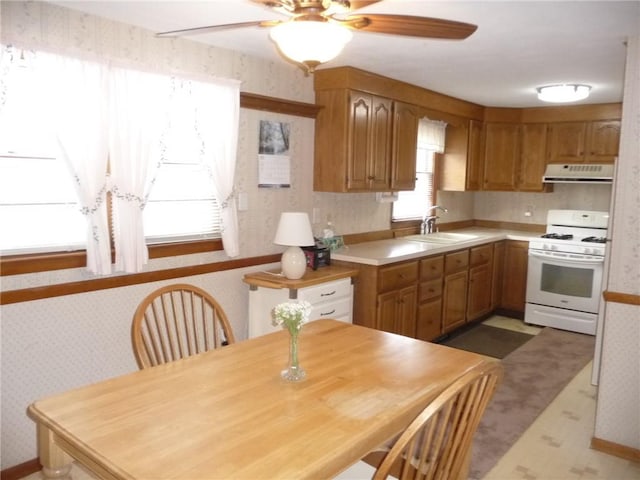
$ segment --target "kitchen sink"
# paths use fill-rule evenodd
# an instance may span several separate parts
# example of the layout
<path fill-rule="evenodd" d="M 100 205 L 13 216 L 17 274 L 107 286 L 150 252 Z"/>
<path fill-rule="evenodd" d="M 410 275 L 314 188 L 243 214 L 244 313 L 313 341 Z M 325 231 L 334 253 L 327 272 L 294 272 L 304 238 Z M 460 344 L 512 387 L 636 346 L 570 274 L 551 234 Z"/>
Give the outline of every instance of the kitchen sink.
<path fill-rule="evenodd" d="M 435 232 L 437 233 L 413 235 L 402 237 L 403 240 L 442 244 L 453 244 L 461 242 L 473 240 L 479 237 L 478 235 L 449 232 Z"/>

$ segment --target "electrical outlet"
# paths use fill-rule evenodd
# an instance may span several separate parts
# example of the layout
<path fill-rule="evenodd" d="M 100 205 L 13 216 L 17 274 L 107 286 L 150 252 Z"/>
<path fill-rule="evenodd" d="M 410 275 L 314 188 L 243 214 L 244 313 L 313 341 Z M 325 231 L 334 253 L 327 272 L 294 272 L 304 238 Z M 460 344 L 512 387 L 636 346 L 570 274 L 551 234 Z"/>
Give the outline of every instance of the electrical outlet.
<path fill-rule="evenodd" d="M 530 205 L 526 206 L 526 211 L 525 209 L 524 216 L 527 217 L 532 217 L 533 215 L 534 207 L 533 205 Z"/>

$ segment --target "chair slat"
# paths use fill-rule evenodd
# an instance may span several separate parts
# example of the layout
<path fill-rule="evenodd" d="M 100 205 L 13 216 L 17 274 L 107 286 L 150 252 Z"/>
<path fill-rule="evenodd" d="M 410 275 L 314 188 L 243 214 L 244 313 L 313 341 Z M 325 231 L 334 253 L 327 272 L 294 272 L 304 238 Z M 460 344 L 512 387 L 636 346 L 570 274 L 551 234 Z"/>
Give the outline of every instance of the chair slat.
<path fill-rule="evenodd" d="M 226 343 L 234 343 L 235 339 L 228 318 L 216 300 L 204 290 L 196 286 L 185 284 L 177 284 L 163 287 L 156 290 L 143 299 L 134 314 L 132 325 L 132 341 L 134 353 L 140 369 L 173 361 L 216 348 Z"/>

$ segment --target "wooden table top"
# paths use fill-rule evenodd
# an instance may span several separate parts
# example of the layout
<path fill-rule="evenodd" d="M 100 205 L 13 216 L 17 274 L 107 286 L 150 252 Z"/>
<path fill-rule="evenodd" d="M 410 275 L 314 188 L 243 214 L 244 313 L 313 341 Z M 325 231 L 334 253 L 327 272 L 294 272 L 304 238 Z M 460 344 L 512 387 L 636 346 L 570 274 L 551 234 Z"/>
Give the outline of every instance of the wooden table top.
<path fill-rule="evenodd" d="M 56 444 L 72 456 L 105 478 L 147 479 L 330 479 L 403 429 L 434 396 L 468 369 L 485 360 L 482 356 L 405 337 L 332 320 L 318 320 L 304 326 L 299 337 L 300 362 L 308 377 L 300 383 L 286 383 L 279 374 L 288 359 L 288 332 L 282 331 L 248 340 L 194 357 L 136 372 L 37 401 L 29 407 L 29 416 L 51 431 Z"/>

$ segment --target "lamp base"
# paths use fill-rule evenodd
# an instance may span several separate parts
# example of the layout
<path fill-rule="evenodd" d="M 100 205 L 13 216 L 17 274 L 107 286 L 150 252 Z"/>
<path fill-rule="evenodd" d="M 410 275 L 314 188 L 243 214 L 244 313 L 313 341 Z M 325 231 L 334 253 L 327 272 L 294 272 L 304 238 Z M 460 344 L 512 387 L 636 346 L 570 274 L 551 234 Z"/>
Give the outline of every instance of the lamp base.
<path fill-rule="evenodd" d="M 302 249 L 297 246 L 291 246 L 283 253 L 281 261 L 282 272 L 287 279 L 299 279 L 303 277 L 307 266 L 306 257 Z"/>

